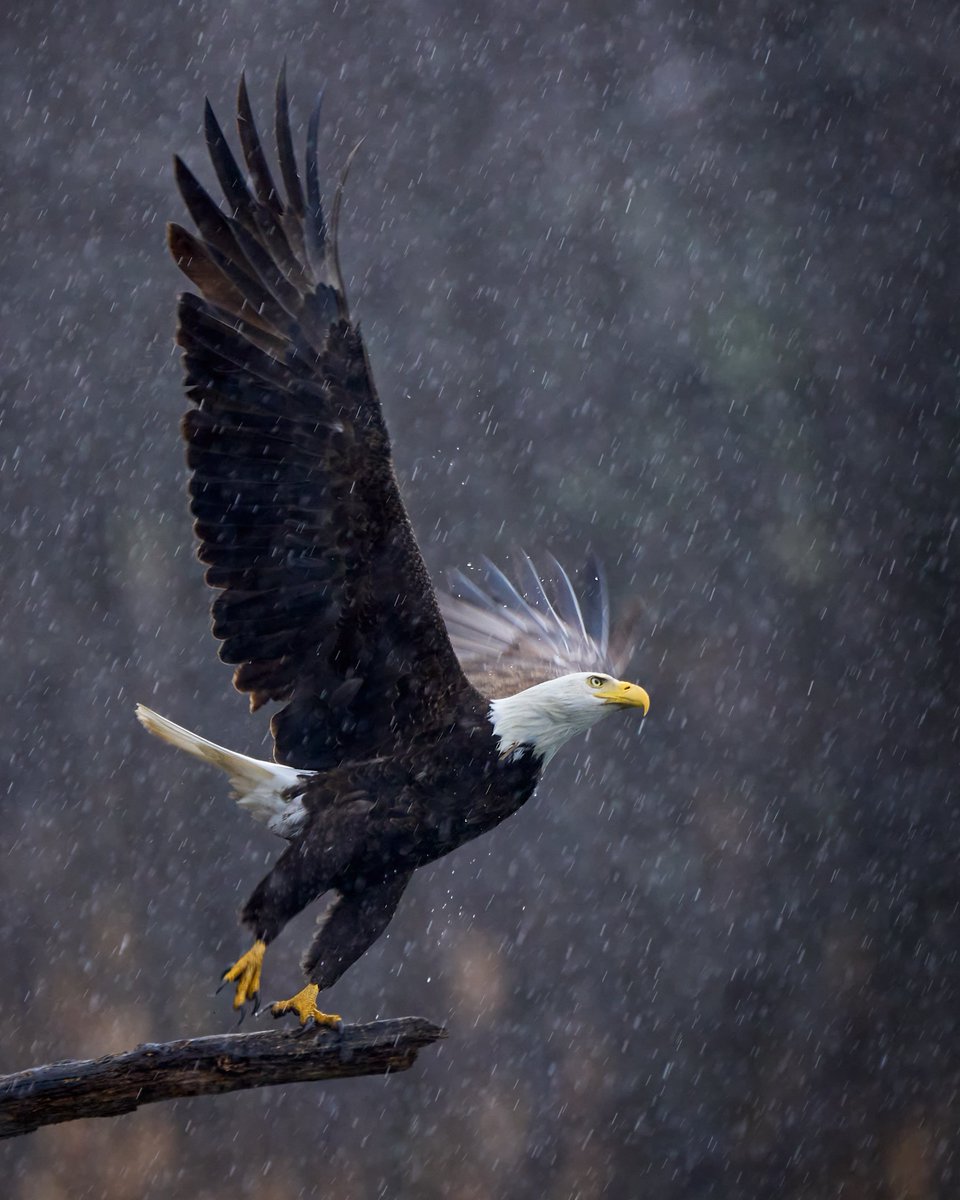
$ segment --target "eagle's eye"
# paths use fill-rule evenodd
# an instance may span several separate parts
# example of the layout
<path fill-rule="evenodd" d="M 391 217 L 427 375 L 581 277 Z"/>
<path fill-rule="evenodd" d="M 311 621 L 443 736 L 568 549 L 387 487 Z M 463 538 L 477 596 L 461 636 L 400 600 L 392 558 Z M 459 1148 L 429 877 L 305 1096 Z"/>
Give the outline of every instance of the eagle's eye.
<path fill-rule="evenodd" d="M 589 686 L 592 688 L 601 688 L 607 680 L 602 676 L 594 675 L 589 677 L 587 681 Z"/>

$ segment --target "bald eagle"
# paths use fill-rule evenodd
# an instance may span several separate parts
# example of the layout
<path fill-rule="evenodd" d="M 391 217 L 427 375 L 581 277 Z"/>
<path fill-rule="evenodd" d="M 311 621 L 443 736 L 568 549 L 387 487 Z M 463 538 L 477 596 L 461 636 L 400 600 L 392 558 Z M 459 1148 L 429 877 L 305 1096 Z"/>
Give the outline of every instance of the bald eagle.
<path fill-rule="evenodd" d="M 258 1005 L 265 949 L 295 914 L 329 892 L 334 897 L 303 960 L 307 986 L 271 1010 L 320 1025 L 339 1026 L 340 1017 L 320 1011 L 316 1000 L 385 930 L 414 871 L 495 827 L 529 799 L 544 767 L 566 740 L 616 710 L 649 708 L 645 689 L 617 678 L 628 647 L 610 637 L 606 588 L 598 563 L 590 559 L 578 589 L 557 563 L 548 589 L 530 560 L 521 556 L 517 586 L 490 563 L 480 578 L 459 577 L 458 596 L 437 600 L 398 490 L 385 423 L 358 326 L 350 318 L 338 257 L 337 228 L 347 167 L 341 174 L 327 224 L 320 193 L 318 159 L 319 103 L 307 124 L 304 188 L 294 152 L 284 71 L 277 82 L 275 132 L 280 188 L 260 141 L 243 77 L 237 98 L 242 170 L 208 102 L 205 109 L 205 141 L 226 203 L 220 208 L 178 157 L 175 179 L 198 233 L 170 224 L 168 244 L 181 271 L 201 293 L 179 296 L 177 341 L 183 352 L 189 409 L 183 419 L 194 526 L 208 584 L 218 592 L 211 611 L 221 660 L 236 666 L 234 682 L 254 710 L 271 701 L 283 705 L 271 719 L 275 762 L 262 761 L 222 748 L 140 706 L 137 717 L 151 733 L 228 774 L 239 804 L 289 843 L 242 910 L 254 944 L 222 977 L 234 986 L 234 1008 Z"/>

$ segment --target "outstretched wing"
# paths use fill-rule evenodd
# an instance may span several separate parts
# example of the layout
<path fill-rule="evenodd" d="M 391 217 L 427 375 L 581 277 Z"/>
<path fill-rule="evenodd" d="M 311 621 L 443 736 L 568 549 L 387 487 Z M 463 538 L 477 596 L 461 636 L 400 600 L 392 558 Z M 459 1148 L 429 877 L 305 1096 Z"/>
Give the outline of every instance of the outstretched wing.
<path fill-rule="evenodd" d="M 455 595 L 441 596 L 440 604 L 455 649 L 467 677 L 482 694 L 495 699 L 565 674 L 594 669 L 620 675 L 634 650 L 634 621 L 623 627 L 611 639 L 607 586 L 600 562 L 592 555 L 588 559 L 576 588 L 564 568 L 553 558 L 553 577 L 545 584 L 530 558 L 522 553 L 518 559 L 516 584 L 486 558 L 481 572 L 471 578 L 457 571 L 451 579 Z"/>
<path fill-rule="evenodd" d="M 277 186 L 259 138 L 243 78 L 238 97 L 238 129 L 247 175 L 243 173 L 208 103 L 205 114 L 206 143 L 226 204 L 219 208 L 181 160 L 176 160 L 176 180 L 199 236 L 171 224 L 168 243 L 176 262 L 203 295 L 181 295 L 177 339 L 184 352 L 187 394 L 193 405 L 183 420 L 195 527 L 208 583 L 221 592 L 213 605 L 213 632 L 222 642 L 220 658 L 238 666 L 233 680 L 255 709 L 270 700 L 285 703 L 272 719 L 276 760 L 301 768 L 324 769 L 348 757 L 368 757 L 449 719 L 468 686 L 450 644 L 433 589 L 397 488 L 387 433 L 359 331 L 351 322 L 338 262 L 336 232 L 345 170 L 334 200 L 329 232 L 320 196 L 317 151 L 319 103 L 308 123 L 304 193 L 294 153 L 284 72 L 280 73 L 276 99 L 276 143 L 283 193 Z"/>

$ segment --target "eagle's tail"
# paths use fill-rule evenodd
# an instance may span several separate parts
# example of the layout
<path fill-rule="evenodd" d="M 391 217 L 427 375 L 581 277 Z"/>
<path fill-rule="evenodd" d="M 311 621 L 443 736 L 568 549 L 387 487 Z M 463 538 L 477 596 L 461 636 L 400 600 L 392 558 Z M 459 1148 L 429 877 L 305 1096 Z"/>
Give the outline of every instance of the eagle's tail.
<path fill-rule="evenodd" d="M 141 704 L 136 707 L 137 718 L 148 732 L 202 761 L 220 769 L 227 774 L 234 789 L 233 795 L 240 805 L 280 836 L 290 836 L 300 826 L 304 813 L 300 797 L 291 798 L 285 794 L 311 772 L 300 772 L 291 767 L 246 756 L 217 745 L 159 715 Z"/>

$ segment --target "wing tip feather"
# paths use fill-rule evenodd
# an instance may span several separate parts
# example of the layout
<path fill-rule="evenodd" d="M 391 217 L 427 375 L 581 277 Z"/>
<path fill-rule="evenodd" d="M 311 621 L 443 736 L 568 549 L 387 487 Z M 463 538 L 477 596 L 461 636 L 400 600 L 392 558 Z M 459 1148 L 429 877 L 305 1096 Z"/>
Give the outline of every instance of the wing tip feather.
<path fill-rule="evenodd" d="M 606 579 L 600 558 L 591 551 L 575 585 L 571 575 L 553 554 L 548 556 L 555 573 L 554 602 L 531 556 L 521 548 L 517 553 L 516 585 L 487 557 L 481 559 L 481 577 L 475 581 L 460 571 L 450 572 L 451 595 L 444 599 L 444 613 L 449 622 L 454 648 L 461 657 L 470 678 L 481 688 L 495 675 L 534 674 L 539 663 L 540 679 L 596 666 L 617 671 L 614 656 L 620 645 L 611 645 Z M 635 643 L 633 636 L 621 639 L 624 650 Z"/>

